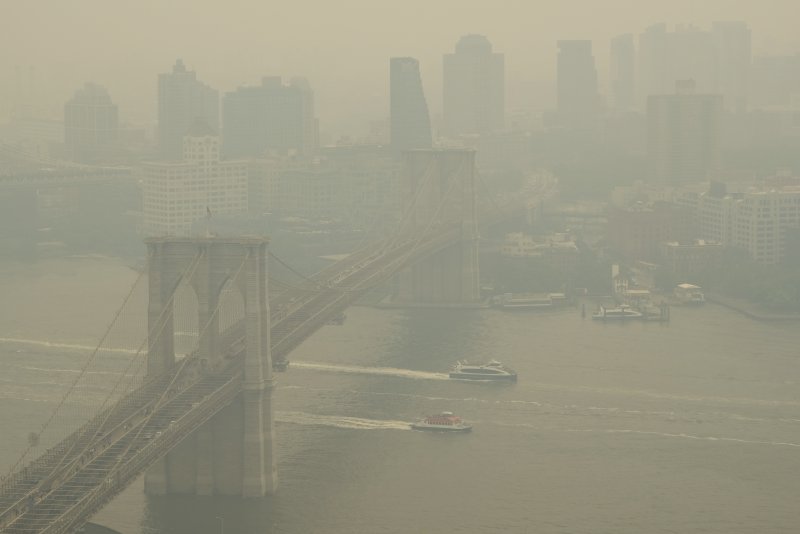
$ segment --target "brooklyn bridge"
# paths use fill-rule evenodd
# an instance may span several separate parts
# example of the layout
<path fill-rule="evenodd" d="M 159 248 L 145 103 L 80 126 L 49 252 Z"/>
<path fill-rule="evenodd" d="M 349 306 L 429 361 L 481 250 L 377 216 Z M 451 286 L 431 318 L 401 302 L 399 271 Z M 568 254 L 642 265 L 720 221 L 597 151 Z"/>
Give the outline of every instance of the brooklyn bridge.
<path fill-rule="evenodd" d="M 259 236 L 156 237 L 147 239 L 147 269 L 138 276 L 103 336 L 52 413 L 34 433 L 0 485 L 0 531 L 12 533 L 58 533 L 75 531 L 140 475 L 145 475 L 145 490 L 152 494 L 183 493 L 256 497 L 276 491 L 278 483 L 274 457 L 275 430 L 272 402 L 276 372 L 291 368 L 288 357 L 294 348 L 370 291 L 391 281 L 393 296 L 398 302 L 438 304 L 467 304 L 480 302 L 478 247 L 480 226 L 500 221 L 550 191 L 553 183 L 541 183 L 526 194 L 501 206 L 477 195 L 474 152 L 466 150 L 423 150 L 406 153 L 401 187 L 403 214 L 394 235 L 356 250 L 340 261 L 293 284 L 277 283 L 269 268 L 280 260 L 270 252 L 268 238 Z M 90 409 L 76 410 L 74 401 L 93 370 L 106 369 L 111 354 L 119 369 L 104 398 Z"/>

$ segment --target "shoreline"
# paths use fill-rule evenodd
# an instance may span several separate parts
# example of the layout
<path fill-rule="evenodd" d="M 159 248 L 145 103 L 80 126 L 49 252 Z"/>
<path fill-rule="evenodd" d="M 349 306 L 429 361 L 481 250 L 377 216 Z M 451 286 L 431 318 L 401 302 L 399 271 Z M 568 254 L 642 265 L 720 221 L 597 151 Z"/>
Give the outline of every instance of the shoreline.
<path fill-rule="evenodd" d="M 800 321 L 800 314 L 787 314 L 775 313 L 760 309 L 758 305 L 742 299 L 706 294 L 706 300 L 711 303 L 719 305 L 742 314 L 752 319 L 760 321 Z"/>

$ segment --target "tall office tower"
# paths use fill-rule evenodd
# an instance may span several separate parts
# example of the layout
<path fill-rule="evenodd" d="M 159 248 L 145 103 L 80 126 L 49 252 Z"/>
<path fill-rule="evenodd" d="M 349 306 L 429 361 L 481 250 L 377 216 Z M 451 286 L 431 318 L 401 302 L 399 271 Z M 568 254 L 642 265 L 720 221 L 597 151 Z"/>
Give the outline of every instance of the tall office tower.
<path fill-rule="evenodd" d="M 418 60 L 408 57 L 396 57 L 390 59 L 390 102 L 391 144 L 394 151 L 399 154 L 407 149 L 432 148 L 432 138 L 429 114 L 420 75 Z"/>
<path fill-rule="evenodd" d="M 117 147 L 118 129 L 118 108 L 112 101 L 107 91 L 104 87 L 91 83 L 87 83 L 64 105 L 64 140 L 68 157 L 74 161 L 85 163 L 95 163 L 106 161 L 110 158 Z"/>
<path fill-rule="evenodd" d="M 613 106 L 617 111 L 628 111 L 635 108 L 635 86 L 636 64 L 636 53 L 633 34 L 624 34 L 612 39 L 610 49 L 610 75 Z"/>
<path fill-rule="evenodd" d="M 752 81 L 754 105 L 759 108 L 786 109 L 791 107 L 793 98 L 800 94 L 800 53 L 792 56 L 763 56 L 755 58 L 752 65 Z"/>
<path fill-rule="evenodd" d="M 318 132 L 317 123 L 314 113 L 314 94 L 305 78 L 294 78 L 289 85 L 283 84 L 280 77 L 264 77 L 260 86 L 243 86 L 232 92 L 226 93 L 223 99 L 223 153 L 226 158 L 259 157 L 269 153 L 309 156 L 316 153 L 318 144 Z"/>
<path fill-rule="evenodd" d="M 563 40 L 558 42 L 557 75 L 557 106 L 559 114 L 568 125 L 577 126 L 583 126 L 588 125 L 594 120 L 599 109 L 599 97 L 597 83 L 597 74 L 592 53 L 592 42 L 587 40 Z"/>
<path fill-rule="evenodd" d="M 712 28 L 713 39 L 717 54 L 718 70 L 718 88 L 724 99 L 725 108 L 729 111 L 740 113 L 747 111 L 749 88 L 749 73 L 751 65 L 751 31 L 745 22 L 737 21 L 714 22 Z"/>
<path fill-rule="evenodd" d="M 178 58 L 171 73 L 160 74 L 158 78 L 158 142 L 160 157 L 170 160 L 179 160 L 182 153 L 183 138 L 198 118 L 217 131 L 219 127 L 219 97 L 218 92 L 198 80 L 194 71 L 187 71 L 183 61 Z"/>
<path fill-rule="evenodd" d="M 682 81 L 677 83 L 675 94 L 665 95 L 651 95 L 648 99 L 647 117 L 649 178 L 652 182 L 668 186 L 699 182 L 712 178 L 719 167 L 720 151 L 720 132 L 723 109 L 722 95 L 696 94 L 693 81 Z"/>
<path fill-rule="evenodd" d="M 677 81 L 690 79 L 695 81 L 698 92 L 718 94 L 718 55 L 713 36 L 711 32 L 701 30 L 693 26 L 679 25 L 674 32 L 668 32 L 664 23 L 647 28 L 639 37 L 638 67 L 639 79 L 637 84 L 639 100 L 645 106 L 650 95 L 669 94 Z"/>
<path fill-rule="evenodd" d="M 443 55 L 443 105 L 445 129 L 449 135 L 487 133 L 503 129 L 505 120 L 504 54 L 492 52 L 492 45 L 485 36 L 472 34 L 462 37 L 456 45 L 455 53 Z"/>
<path fill-rule="evenodd" d="M 666 24 L 661 23 L 648 27 L 639 37 L 639 43 L 637 53 L 637 104 L 639 109 L 646 108 L 649 95 L 666 94 L 673 90 L 674 82 L 667 67 L 668 63 L 667 31 Z"/>

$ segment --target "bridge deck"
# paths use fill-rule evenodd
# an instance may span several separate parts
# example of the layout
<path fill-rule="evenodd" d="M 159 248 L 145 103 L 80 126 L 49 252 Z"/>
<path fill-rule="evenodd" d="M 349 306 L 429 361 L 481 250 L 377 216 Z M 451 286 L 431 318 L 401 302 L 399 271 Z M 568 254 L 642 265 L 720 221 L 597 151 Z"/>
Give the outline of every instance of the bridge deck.
<path fill-rule="evenodd" d="M 217 374 L 190 379 L 179 364 L 170 374 L 152 381 L 132 393 L 111 412 L 103 413 L 5 482 L 0 493 L 0 530 L 11 533 L 54 533 L 71 531 L 89 519 L 91 515 L 157 460 L 233 400 L 241 391 L 244 327 L 240 322 L 224 334 L 222 350 L 226 367 Z M 363 249 L 306 281 L 304 286 L 280 296 L 271 303 L 271 347 L 273 360 L 284 360 L 289 352 L 366 292 L 414 261 L 448 246 L 462 235 L 460 225 L 448 225 L 439 228 L 426 238 L 417 237 Z"/>

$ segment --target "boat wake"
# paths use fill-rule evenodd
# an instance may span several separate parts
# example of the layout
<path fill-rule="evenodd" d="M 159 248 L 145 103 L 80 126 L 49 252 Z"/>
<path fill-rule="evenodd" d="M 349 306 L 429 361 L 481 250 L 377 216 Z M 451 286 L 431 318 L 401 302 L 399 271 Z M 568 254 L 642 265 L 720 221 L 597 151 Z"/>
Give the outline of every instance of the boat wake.
<path fill-rule="evenodd" d="M 93 351 L 98 347 L 89 345 L 54 342 L 43 340 L 16 338 L 0 337 L 0 343 L 16 344 L 57 349 L 61 349 L 80 352 L 89 352 Z M 102 347 L 100 351 L 105 352 L 127 354 L 137 354 L 137 350 L 121 348 L 114 348 Z"/>
<path fill-rule="evenodd" d="M 291 369 L 304 369 L 337 373 L 388 376 L 424 380 L 450 380 L 447 374 L 386 367 L 370 367 L 349 365 L 333 364 L 299 361 L 291 360 Z"/>
<path fill-rule="evenodd" d="M 324 426 L 347 429 L 364 430 L 411 430 L 410 426 L 407 422 L 395 420 L 378 420 L 353 417 L 329 415 L 320 415 L 301 412 L 276 412 L 275 416 L 276 422 L 304 425 Z"/>
<path fill-rule="evenodd" d="M 800 443 L 786 442 L 763 440 L 749 440 L 740 438 L 707 436 L 703 436 L 681 433 L 668 433 L 628 429 L 603 429 L 599 430 L 591 429 L 567 429 L 566 432 L 586 433 L 625 434 L 631 434 L 648 435 L 658 437 L 695 440 L 699 441 L 720 442 L 730 442 L 743 444 L 764 445 L 784 447 L 800 448 Z"/>

